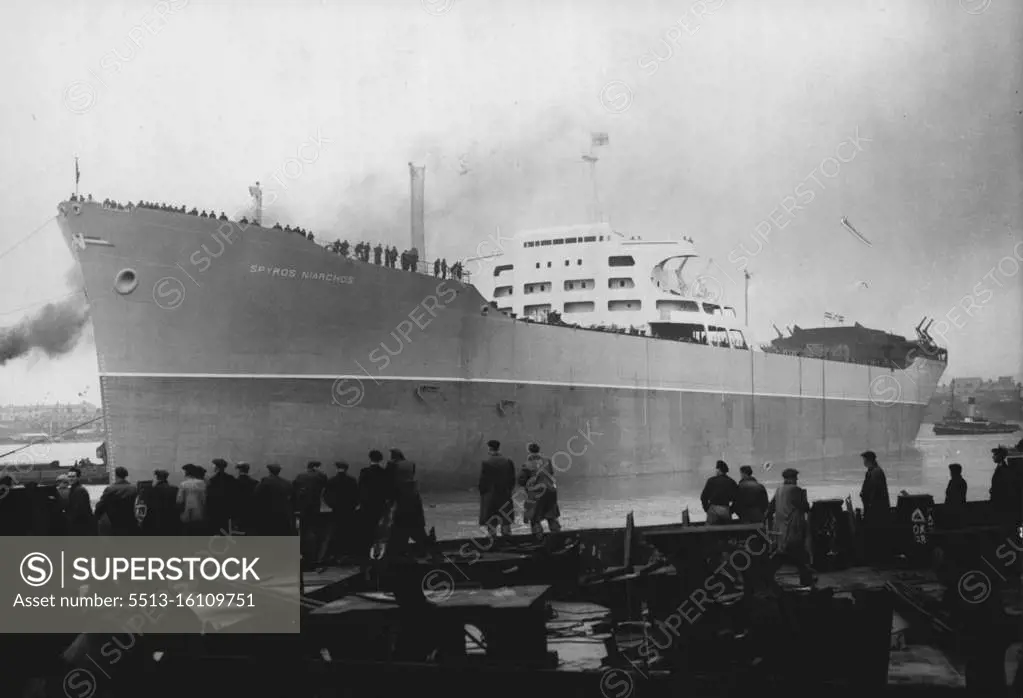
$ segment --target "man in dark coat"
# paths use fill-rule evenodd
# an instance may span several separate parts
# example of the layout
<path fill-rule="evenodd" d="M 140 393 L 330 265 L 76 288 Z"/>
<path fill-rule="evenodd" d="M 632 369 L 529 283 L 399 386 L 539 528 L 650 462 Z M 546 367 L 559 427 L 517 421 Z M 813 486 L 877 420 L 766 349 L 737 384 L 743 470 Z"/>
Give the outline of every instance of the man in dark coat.
<path fill-rule="evenodd" d="M 867 450 L 860 455 L 866 470 L 864 482 L 860 494 L 863 507 L 863 518 L 865 551 L 868 558 L 875 561 L 884 561 L 888 556 L 888 537 L 890 533 L 891 505 L 885 472 L 878 465 L 875 452 Z"/>
<path fill-rule="evenodd" d="M 491 538 L 496 538 L 499 527 L 502 536 L 507 537 L 511 536 L 511 526 L 515 518 L 515 510 L 512 495 L 516 486 L 516 470 L 512 461 L 500 454 L 500 441 L 491 440 L 487 443 L 489 451 L 488 458 L 482 464 L 478 485 L 480 496 L 480 506 L 479 525 L 486 527 Z"/>
<path fill-rule="evenodd" d="M 769 504 L 768 495 L 766 489 L 753 475 L 752 467 L 744 464 L 740 469 L 740 478 L 735 492 L 734 509 L 739 518 L 740 523 L 750 524 L 763 522 Z"/>
<path fill-rule="evenodd" d="M 230 531 L 230 524 L 233 512 L 237 484 L 235 478 L 226 472 L 228 465 L 225 459 L 218 458 L 211 460 L 216 473 L 207 480 L 207 518 L 213 535 L 227 535 Z"/>
<path fill-rule="evenodd" d="M 143 535 L 162 536 L 180 535 L 180 518 L 177 506 L 177 496 L 178 488 L 168 483 L 169 474 L 167 470 L 158 469 L 154 471 L 154 482 L 146 497 L 146 513 L 142 526 Z"/>
<path fill-rule="evenodd" d="M 409 549 L 410 540 L 424 546 L 428 541 L 425 525 L 425 513 L 416 478 L 416 464 L 405 459 L 403 452 L 398 449 L 391 449 L 390 453 L 391 457 L 385 470 L 390 482 L 390 492 L 387 506 L 390 510 L 389 533 L 387 537 L 387 552 L 392 555 L 406 553 Z"/>
<path fill-rule="evenodd" d="M 948 466 L 950 474 L 950 479 L 947 485 L 946 490 L 944 504 L 947 506 L 962 507 L 966 503 L 967 493 L 967 483 L 962 475 L 962 464 L 954 463 Z"/>
<path fill-rule="evenodd" d="M 534 442 L 529 444 L 527 448 L 528 454 L 519 474 L 517 482 L 524 490 L 526 495 L 523 504 L 523 521 L 530 526 L 534 535 L 542 536 L 543 532 L 542 522 L 546 521 L 551 534 L 561 531 L 557 486 L 552 460 L 541 453 L 540 445 Z"/>
<path fill-rule="evenodd" d="M 254 510 L 258 535 L 287 536 L 295 534 L 294 519 L 295 510 L 292 483 L 280 476 L 281 466 L 275 463 L 267 464 L 268 475 L 261 480 L 254 491 Z"/>
<path fill-rule="evenodd" d="M 138 535 L 139 531 L 138 522 L 135 515 L 135 507 L 137 496 L 137 487 L 127 481 L 128 471 L 124 467 L 118 466 L 115 470 L 115 482 L 106 488 L 96 506 L 95 515 L 101 522 L 99 527 L 102 532 L 108 531 L 112 535 Z"/>
<path fill-rule="evenodd" d="M 362 531 L 360 547 L 361 553 L 367 556 L 376 538 L 377 528 L 386 510 L 386 506 L 390 496 L 390 482 L 382 464 L 383 456 L 379 450 L 372 450 L 369 454 L 370 465 L 360 471 L 358 483 L 360 504 L 359 513 L 360 524 Z"/>
<path fill-rule="evenodd" d="M 999 520 L 1007 524 L 1012 524 L 1018 520 L 1023 506 L 1021 499 L 1023 495 L 1023 484 L 1020 480 L 1018 474 L 1011 469 L 1008 463 L 1008 451 L 1006 447 L 1000 445 L 992 449 L 992 460 L 996 466 L 992 474 L 991 486 L 989 491 L 991 506 Z"/>
<path fill-rule="evenodd" d="M 302 557 L 308 563 L 316 563 L 325 531 L 324 518 L 321 514 L 321 507 L 324 489 L 328 479 L 326 475 L 320 471 L 321 464 L 318 460 L 307 463 L 307 470 L 296 477 L 294 483 L 295 498 L 299 514 L 302 539 Z"/>
<path fill-rule="evenodd" d="M 967 492 L 967 483 L 963 477 L 961 464 L 953 463 L 948 466 L 950 478 L 946 488 L 943 511 L 943 527 L 955 529 L 961 527 L 962 515 L 965 508 Z"/>
<path fill-rule="evenodd" d="M 701 503 L 707 515 L 706 525 L 721 525 L 731 523 L 731 511 L 736 495 L 737 485 L 733 479 L 727 475 L 729 469 L 727 464 L 720 459 L 715 466 L 716 474 L 708 479 L 701 494 Z"/>
<path fill-rule="evenodd" d="M 232 525 L 238 530 L 248 533 L 253 533 L 255 524 L 253 509 L 254 505 L 254 495 L 258 482 L 249 475 L 250 469 L 250 464 L 246 462 L 241 462 L 235 465 L 238 472 L 236 480 L 235 507 L 237 522 L 232 521 Z"/>
<path fill-rule="evenodd" d="M 68 472 L 69 491 L 65 511 L 67 526 L 67 534 L 73 536 L 87 536 L 96 535 L 97 531 L 96 521 L 94 515 L 88 490 L 80 483 L 81 473 L 80 468 L 72 467 Z"/>
<path fill-rule="evenodd" d="M 354 554 L 356 550 L 357 532 L 356 512 L 359 500 L 358 482 L 348 474 L 349 466 L 347 462 L 335 462 L 336 474 L 328 480 L 324 492 L 324 500 L 331 509 L 328 533 L 320 555 L 321 560 L 328 557 L 336 560 L 346 555 Z"/>

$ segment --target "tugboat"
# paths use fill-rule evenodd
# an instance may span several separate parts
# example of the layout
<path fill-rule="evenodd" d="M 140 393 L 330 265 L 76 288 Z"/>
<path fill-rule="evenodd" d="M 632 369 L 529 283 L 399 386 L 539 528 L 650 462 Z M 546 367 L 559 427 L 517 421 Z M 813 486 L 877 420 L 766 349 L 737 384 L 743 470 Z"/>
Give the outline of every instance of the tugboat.
<path fill-rule="evenodd" d="M 955 410 L 954 379 L 951 384 L 951 394 L 949 410 L 942 421 L 934 425 L 933 429 L 934 435 L 969 435 L 1015 433 L 1021 427 L 1017 424 L 992 421 L 976 413 L 975 397 L 967 398 L 967 416 Z"/>

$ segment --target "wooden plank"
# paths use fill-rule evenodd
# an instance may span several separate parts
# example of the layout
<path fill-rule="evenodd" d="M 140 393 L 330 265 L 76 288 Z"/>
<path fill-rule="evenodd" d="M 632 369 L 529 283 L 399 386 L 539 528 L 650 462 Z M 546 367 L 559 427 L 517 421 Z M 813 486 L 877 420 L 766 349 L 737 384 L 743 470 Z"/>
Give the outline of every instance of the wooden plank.
<path fill-rule="evenodd" d="M 528 609 L 545 599 L 551 587 L 544 585 L 509 587 L 494 589 L 453 589 L 449 596 L 433 604 L 433 608 L 443 610 L 505 610 Z M 391 595 L 376 595 L 363 594 L 349 596 L 330 602 L 310 613 L 315 616 L 335 615 L 352 612 L 373 612 L 391 610 L 396 610 L 398 606 Z"/>
<path fill-rule="evenodd" d="M 644 538 L 653 541 L 663 537 L 698 537 L 710 535 L 739 535 L 744 533 L 751 534 L 763 529 L 763 524 L 732 524 L 708 526 L 704 525 L 685 525 L 674 524 L 669 527 L 646 531 L 641 531 Z"/>

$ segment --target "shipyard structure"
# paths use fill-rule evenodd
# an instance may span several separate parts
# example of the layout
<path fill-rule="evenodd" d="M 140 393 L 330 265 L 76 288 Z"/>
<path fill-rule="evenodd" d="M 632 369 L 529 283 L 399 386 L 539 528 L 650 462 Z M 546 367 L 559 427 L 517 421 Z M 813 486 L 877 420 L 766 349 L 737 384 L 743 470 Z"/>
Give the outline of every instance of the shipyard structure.
<path fill-rule="evenodd" d="M 755 350 L 735 309 L 726 304 L 691 239 L 649 240 L 621 233 L 606 223 L 519 233 L 497 256 L 470 266 L 475 276 L 492 275 L 495 292 L 489 299 L 465 278 L 447 279 L 349 259 L 303 236 L 255 224 L 135 206 L 114 206 L 73 198 L 58 205 L 58 224 L 84 275 L 97 346 L 109 465 L 126 467 L 135 478 L 146 479 L 159 466 L 179 477 L 182 463 L 206 464 L 214 457 L 250 462 L 260 472 L 264 463 L 277 462 L 292 476 L 311 460 L 363 463 L 369 450 L 398 447 L 416 464 L 424 488 L 473 488 L 488 439 L 500 439 L 505 454 L 518 461 L 535 440 L 554 461 L 562 483 L 584 478 L 709 471 L 715 462 L 797 464 L 874 449 L 882 458 L 914 441 L 927 405 L 946 366 L 946 356 L 920 325 L 914 340 L 856 327 L 841 333 L 812 333 Z M 421 269 L 426 269 L 426 250 L 417 249 Z"/>

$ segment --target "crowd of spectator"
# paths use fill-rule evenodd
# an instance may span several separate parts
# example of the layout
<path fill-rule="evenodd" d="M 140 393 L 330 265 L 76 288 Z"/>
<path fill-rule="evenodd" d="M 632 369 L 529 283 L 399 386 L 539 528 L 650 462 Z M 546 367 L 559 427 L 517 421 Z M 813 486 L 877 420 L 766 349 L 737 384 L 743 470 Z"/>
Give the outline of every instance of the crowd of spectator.
<path fill-rule="evenodd" d="M 418 251 L 414 248 L 399 252 L 396 246 L 383 246 L 379 243 L 373 246 L 366 242 L 357 242 L 354 246 L 346 240 L 336 240 L 321 247 L 327 251 L 358 261 L 396 269 L 399 263 L 403 271 L 420 271 L 420 263 Z M 224 221 L 231 220 L 222 212 L 200 210 L 194 207 L 189 210 L 185 205 L 175 206 L 162 203 L 141 200 L 134 204 L 125 204 L 109 199 L 103 199 L 102 206 L 107 209 L 130 212 L 135 209 L 140 208 L 187 215 Z M 463 280 L 464 270 L 460 261 L 448 266 L 446 259 L 438 259 L 433 262 L 433 273 L 435 277 L 446 279 Z M 315 234 L 297 226 L 283 225 L 278 222 L 273 225 L 272 229 L 298 235 L 315 242 Z M 72 194 L 68 199 L 73 202 L 93 202 L 93 195 L 80 195 Z M 244 226 L 257 223 L 243 217 L 237 222 Z M 422 273 L 429 273 L 428 268 L 423 268 Z"/>

